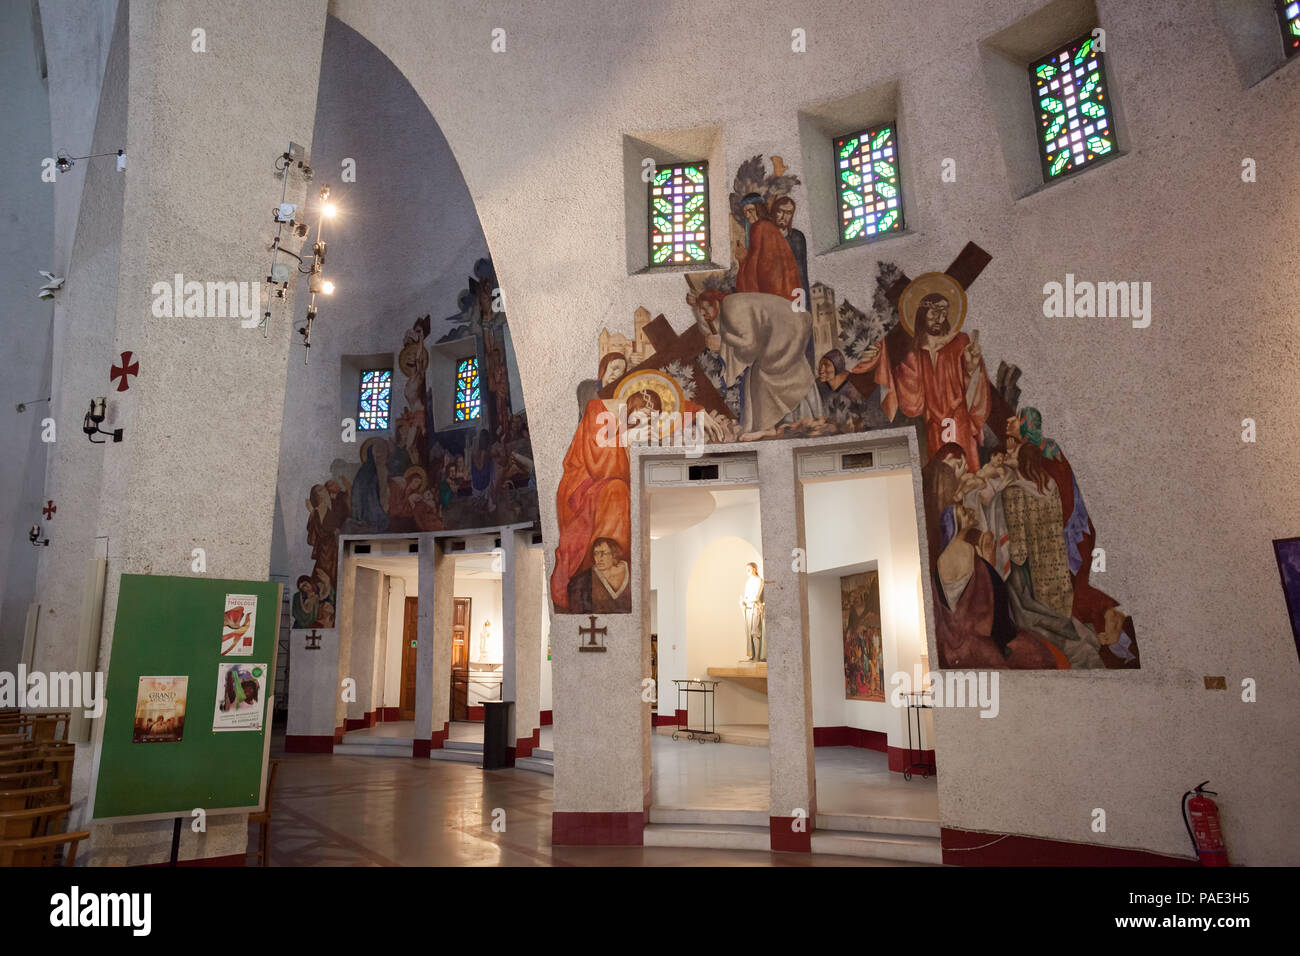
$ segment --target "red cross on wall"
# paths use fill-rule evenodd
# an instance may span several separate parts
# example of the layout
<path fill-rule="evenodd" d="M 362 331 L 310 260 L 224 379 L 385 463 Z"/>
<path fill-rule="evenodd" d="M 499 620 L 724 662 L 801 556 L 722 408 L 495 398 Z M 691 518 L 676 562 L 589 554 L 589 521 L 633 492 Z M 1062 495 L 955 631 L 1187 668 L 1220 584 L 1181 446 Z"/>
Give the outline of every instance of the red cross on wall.
<path fill-rule="evenodd" d="M 48 500 L 46 505 L 43 509 L 42 512 L 46 520 L 52 520 L 53 515 L 57 512 L 57 508 L 52 500 Z"/>
<path fill-rule="evenodd" d="M 129 351 L 123 351 L 120 357 L 120 365 L 111 365 L 110 382 L 120 378 L 117 384 L 117 391 L 121 392 L 129 389 L 129 376 L 138 376 L 139 370 L 138 361 L 133 361 L 133 353 Z"/>

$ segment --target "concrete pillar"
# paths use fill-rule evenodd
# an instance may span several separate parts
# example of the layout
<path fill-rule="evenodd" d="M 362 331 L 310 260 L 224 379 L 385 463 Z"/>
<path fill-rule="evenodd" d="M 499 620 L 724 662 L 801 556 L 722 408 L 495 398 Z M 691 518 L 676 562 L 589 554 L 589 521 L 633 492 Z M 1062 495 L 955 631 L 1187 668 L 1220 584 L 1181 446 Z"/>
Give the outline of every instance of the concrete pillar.
<path fill-rule="evenodd" d="M 348 703 L 345 730 L 353 730 L 374 725 L 375 665 L 379 631 L 381 624 L 383 573 L 377 570 L 358 566 L 356 570 L 353 598 L 352 635 L 349 672 L 341 677 L 349 677 L 355 680 L 355 700 Z"/>
<path fill-rule="evenodd" d="M 500 553 L 503 661 L 501 700 L 515 702 L 507 728 L 508 758 L 512 763 L 515 749 L 508 744 L 517 740 L 519 734 L 527 734 L 531 737 L 530 729 L 525 727 L 518 711 L 518 688 L 519 670 L 516 611 L 517 602 L 516 587 L 518 559 L 524 549 L 517 541 L 514 533 L 509 528 L 503 528 L 499 530 Z"/>
<path fill-rule="evenodd" d="M 417 678 L 413 756 L 427 758 L 431 749 L 441 749 L 449 734 L 450 698 L 451 632 L 454 609 L 455 557 L 444 553 L 434 537 L 422 536 L 419 543 Z"/>
<path fill-rule="evenodd" d="M 541 618 L 543 601 L 542 552 L 540 548 L 527 546 L 529 536 L 509 535 L 516 539 L 514 585 L 514 624 L 513 629 L 515 692 L 515 757 L 528 757 L 540 741 L 540 688 Z M 505 591 L 503 586 L 503 607 L 505 599 Z"/>
<path fill-rule="evenodd" d="M 98 356 L 97 385 L 65 379 L 69 402 L 84 407 L 95 394 L 113 395 L 106 428 L 125 427 L 125 442 L 98 446 L 104 465 L 97 533 L 109 541 L 102 653 L 108 656 L 122 573 L 176 574 L 263 580 L 268 577 L 284 391 L 290 339 L 292 299 L 276 305 L 268 334 L 243 327 L 239 318 L 155 318 L 153 286 L 181 273 L 188 282 L 249 282 L 260 290 L 268 266 L 267 247 L 274 230 L 268 211 L 281 196 L 273 162 L 291 140 L 310 147 L 327 4 L 324 0 L 241 0 L 216 6 L 196 0 L 139 0 L 129 5 L 129 64 L 121 251 L 115 286 L 116 309 L 113 347 Z M 170 852 L 171 824 L 96 825 L 89 850 L 92 864 L 139 864 L 166 861 Z M 209 815 L 206 834 L 182 828 L 180 859 L 241 857 L 247 849 L 246 814 Z M 109 366 L 128 350 L 140 365 L 126 392 L 109 385 Z M 205 30 L 206 52 L 193 51 L 193 30 Z M 194 547 L 205 550 L 205 570 L 191 567 Z"/>
<path fill-rule="evenodd" d="M 332 691 L 335 712 L 334 731 L 335 743 L 340 743 L 347 728 L 349 704 L 343 700 L 341 691 L 343 679 L 352 676 L 352 651 L 356 614 L 356 584 L 357 568 L 355 562 L 344 550 L 339 559 L 340 567 L 335 595 L 338 625 L 338 653 Z"/>
<path fill-rule="evenodd" d="M 756 442 L 762 514 L 763 575 L 770 583 L 764 586 L 770 741 L 770 828 L 772 849 L 810 852 L 815 808 L 815 777 L 810 656 L 806 596 L 807 578 L 803 570 L 796 571 L 793 556 L 802 538 L 803 507 L 802 490 L 795 477 L 795 463 L 790 449 Z"/>

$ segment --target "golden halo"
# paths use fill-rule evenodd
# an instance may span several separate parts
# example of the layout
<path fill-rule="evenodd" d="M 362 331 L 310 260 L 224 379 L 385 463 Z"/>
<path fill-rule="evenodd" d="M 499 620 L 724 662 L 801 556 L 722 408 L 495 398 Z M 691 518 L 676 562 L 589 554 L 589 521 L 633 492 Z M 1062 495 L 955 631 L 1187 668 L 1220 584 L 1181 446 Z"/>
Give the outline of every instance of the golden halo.
<path fill-rule="evenodd" d="M 914 324 L 916 310 L 922 299 L 931 294 L 941 294 L 950 304 L 948 338 L 955 336 L 962 326 L 966 317 L 967 303 L 965 292 L 960 283 L 946 273 L 931 272 L 920 275 L 906 286 L 899 298 L 898 308 L 900 321 L 910 335 L 915 335 Z"/>
<path fill-rule="evenodd" d="M 381 436 L 373 436 L 363 442 L 359 450 L 359 459 L 363 464 L 366 459 L 366 452 L 378 443 L 383 443 L 386 447 L 388 444 L 387 440 Z"/>
<path fill-rule="evenodd" d="M 661 414 L 670 415 L 680 410 L 684 404 L 685 396 L 679 384 L 669 375 L 656 369 L 644 369 L 624 376 L 616 385 L 614 399 L 624 403 L 635 393 L 643 391 L 654 391 L 661 400 Z"/>
<path fill-rule="evenodd" d="M 403 474 L 403 481 L 408 483 L 412 476 L 417 476 L 421 481 L 421 485 L 424 489 L 428 487 L 428 478 L 426 470 L 422 466 L 414 465 L 407 468 Z"/>

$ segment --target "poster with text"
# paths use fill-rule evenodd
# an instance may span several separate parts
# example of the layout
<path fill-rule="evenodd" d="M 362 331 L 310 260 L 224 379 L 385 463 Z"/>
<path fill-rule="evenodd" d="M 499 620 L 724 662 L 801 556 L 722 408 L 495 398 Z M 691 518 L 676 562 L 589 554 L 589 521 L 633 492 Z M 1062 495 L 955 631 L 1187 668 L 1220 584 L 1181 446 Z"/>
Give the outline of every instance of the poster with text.
<path fill-rule="evenodd" d="M 218 680 L 213 727 L 213 732 L 230 731 L 260 731 L 262 727 L 265 684 L 268 664 L 223 663 L 218 665 Z"/>
<path fill-rule="evenodd" d="M 183 736 L 188 676 L 141 676 L 139 680 L 133 732 L 133 743 L 180 742 Z"/>
<path fill-rule="evenodd" d="M 227 594 L 226 599 L 221 644 L 221 656 L 251 656 L 253 652 L 257 599 L 256 595 L 238 594 Z"/>

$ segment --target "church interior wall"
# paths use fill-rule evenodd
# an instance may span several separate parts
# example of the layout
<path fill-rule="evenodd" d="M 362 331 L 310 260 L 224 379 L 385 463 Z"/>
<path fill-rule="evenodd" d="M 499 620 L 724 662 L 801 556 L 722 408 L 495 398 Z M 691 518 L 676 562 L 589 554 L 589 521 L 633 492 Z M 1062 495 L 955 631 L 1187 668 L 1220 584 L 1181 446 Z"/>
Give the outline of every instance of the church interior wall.
<path fill-rule="evenodd" d="M 907 235 L 811 257 L 810 274 L 859 306 L 870 301 L 877 261 L 893 261 L 913 275 L 943 268 L 972 239 L 994 257 L 970 291 L 970 314 L 988 361 L 1018 364 L 1025 401 L 1041 411 L 1046 432 L 1067 450 L 1108 558 L 1103 584 L 1132 616 L 1144 649 L 1141 671 L 1121 673 L 1005 673 L 1000 720 L 951 710 L 937 714 L 944 825 L 1181 852 L 1186 838 L 1168 797 L 1205 777 L 1232 782 L 1230 797 L 1250 826 L 1225 819 L 1228 840 L 1251 862 L 1278 861 L 1284 840 L 1275 810 L 1294 799 L 1233 741 L 1249 736 L 1268 752 L 1294 754 L 1280 728 L 1294 721 L 1297 663 L 1269 540 L 1285 532 L 1255 493 L 1291 486 L 1285 449 L 1298 446 L 1300 423 L 1278 412 L 1275 383 L 1296 378 L 1300 359 L 1282 350 L 1244 354 L 1234 375 L 1217 375 L 1208 364 L 1204 344 L 1221 340 L 1224 315 L 1279 326 L 1300 282 L 1287 264 L 1293 223 L 1277 217 L 1298 192 L 1290 151 L 1300 123 L 1300 84 L 1291 68 L 1245 90 L 1218 32 L 1189 34 L 1214 18 L 1209 0 L 1194 3 L 1176 25 L 1158 8 L 1104 1 L 1097 4 L 1133 145 L 1126 156 L 1016 200 L 980 60 L 979 41 L 1038 9 L 1033 0 L 936 3 L 922 18 L 897 5 L 825 1 L 808 11 L 817 56 L 791 53 L 789 9 L 777 2 L 675 7 L 672 37 L 662 31 L 662 11 L 558 3 L 548 24 L 532 24 L 506 4 L 433 26 L 412 0 L 382 6 L 339 0 L 333 11 L 383 50 L 436 112 L 470 186 L 511 308 L 538 460 L 543 532 L 551 546 L 558 532 L 554 494 L 574 427 L 573 387 L 593 374 L 601 328 L 627 333 L 636 307 L 664 313 L 678 332 L 693 324 L 680 273 L 627 276 L 624 232 L 622 131 L 721 126 L 726 165 L 711 172 L 711 189 L 725 189 L 739 164 L 752 156 L 800 158 L 799 110 L 896 79 L 913 185 Z M 572 738 L 557 724 L 557 810 L 633 810 L 627 788 L 577 786 L 584 769 L 618 766 L 640 704 L 581 692 L 595 683 L 635 684 L 641 655 L 582 662 L 566 640 L 555 673 L 558 694 L 571 694 Z M 1156 312 L 1151 327 L 1136 330 L 1127 319 L 1044 319 L 1043 286 L 1070 273 L 1089 280 L 1151 280 Z M 1275 680 L 1276 693 L 1245 704 L 1230 693 L 1209 701 L 1200 674 Z M 1026 747 L 1042 754 L 1051 798 L 1000 784 Z M 1129 811 L 1103 835 L 1080 823 L 1100 800 L 1089 781 L 1104 781 L 1105 799 Z M 640 593 L 635 590 L 632 615 L 606 620 L 610 649 L 640 641 Z M 1267 424 L 1268 443 L 1242 444 L 1240 422 L 1248 414 Z M 1243 141 L 1264 175 L 1248 185 L 1239 177 Z M 507 30 L 509 52 L 489 54 L 488 21 Z M 762 24 L 761 38 L 717 31 L 718 22 Z M 796 226 L 807 229 L 805 185 L 795 185 Z M 555 62 L 573 64 L 574 83 L 550 82 Z M 497 98 L 488 110 L 458 94 L 469 87 Z M 1229 620 L 1241 625 L 1242 639 L 1227 645 L 1218 637 Z M 566 741 L 576 749 L 567 789 L 561 752 Z M 1228 235 L 1239 269 L 1220 268 Z M 940 179 L 944 158 L 955 160 L 956 182 Z M 676 42 L 682 34 L 709 38 L 706 47 Z M 1062 727 L 1090 728 L 1061 744 Z M 563 223 L 563 228 L 521 229 L 519 223 Z M 755 44 L 762 48 L 768 69 L 754 69 Z M 435 44 L 463 54 L 431 59 Z M 1188 282 L 1202 263 L 1212 281 Z M 1234 574 L 1224 575 L 1221 557 L 1233 553 Z"/>

